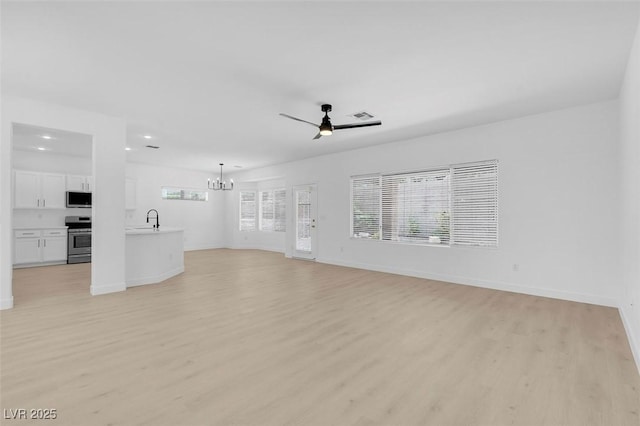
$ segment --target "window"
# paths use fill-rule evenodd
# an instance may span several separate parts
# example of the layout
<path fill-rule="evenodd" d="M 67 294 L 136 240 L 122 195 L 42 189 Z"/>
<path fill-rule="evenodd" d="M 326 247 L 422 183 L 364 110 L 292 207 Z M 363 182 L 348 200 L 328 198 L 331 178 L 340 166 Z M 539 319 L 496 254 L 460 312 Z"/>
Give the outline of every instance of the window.
<path fill-rule="evenodd" d="M 240 204 L 239 227 L 240 231 L 256 231 L 256 192 L 240 191 Z"/>
<path fill-rule="evenodd" d="M 498 212 L 497 195 L 497 160 L 483 162 L 455 165 L 449 167 L 417 172 L 351 177 L 351 229 L 352 237 L 417 244 L 448 245 L 461 245 L 497 247 L 497 216 Z"/>
<path fill-rule="evenodd" d="M 476 246 L 497 247 L 498 239 L 498 184 L 497 161 L 490 161 L 486 162 L 452 166 L 452 208 L 453 212 L 452 223 L 452 238 L 455 244 Z"/>
<path fill-rule="evenodd" d="M 262 231 L 273 231 L 274 225 L 274 200 L 272 191 L 260 191 L 260 203 L 259 207 L 260 211 L 259 229 Z"/>
<path fill-rule="evenodd" d="M 416 243 L 449 244 L 449 169 L 442 169 L 422 172 L 390 175 L 382 176 L 382 240 L 397 241 Z"/>
<path fill-rule="evenodd" d="M 171 187 L 161 187 L 161 198 L 169 200 L 178 200 L 201 201 L 208 201 L 208 192 L 205 190 L 200 190 L 179 188 Z"/>
<path fill-rule="evenodd" d="M 286 190 L 282 189 L 277 190 L 261 191 L 260 193 L 260 214 L 259 229 L 262 231 L 271 231 L 282 232 L 286 231 Z"/>
<path fill-rule="evenodd" d="M 279 232 L 286 232 L 286 189 L 274 190 L 274 204 L 275 202 L 274 211 L 275 216 L 274 219 L 274 231 Z"/>
<path fill-rule="evenodd" d="M 355 238 L 380 239 L 380 218 L 381 214 L 380 210 L 381 202 L 380 197 L 381 193 L 380 188 L 380 182 L 381 178 L 378 174 L 377 176 L 370 176 L 356 177 L 352 178 L 351 198 L 352 218 L 352 236 Z"/>

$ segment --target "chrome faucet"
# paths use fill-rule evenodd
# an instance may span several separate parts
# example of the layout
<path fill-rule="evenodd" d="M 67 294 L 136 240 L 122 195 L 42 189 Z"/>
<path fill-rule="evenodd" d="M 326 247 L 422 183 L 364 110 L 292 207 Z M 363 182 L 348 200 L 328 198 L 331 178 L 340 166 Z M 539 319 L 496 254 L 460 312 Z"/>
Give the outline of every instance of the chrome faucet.
<path fill-rule="evenodd" d="M 150 209 L 147 213 L 146 222 L 149 223 L 149 215 L 152 211 L 156 213 L 155 220 L 156 218 L 156 223 L 153 227 L 155 232 L 156 231 L 159 231 L 159 214 L 157 210 L 155 209 Z"/>

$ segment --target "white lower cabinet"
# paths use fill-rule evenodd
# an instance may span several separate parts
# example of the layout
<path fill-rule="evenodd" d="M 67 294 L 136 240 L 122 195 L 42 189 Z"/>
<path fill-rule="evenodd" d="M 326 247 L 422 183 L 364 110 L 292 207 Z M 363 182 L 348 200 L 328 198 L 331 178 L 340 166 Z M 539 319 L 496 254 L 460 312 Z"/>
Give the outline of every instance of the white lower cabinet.
<path fill-rule="evenodd" d="M 40 237 L 25 237 L 19 238 L 17 237 L 14 242 L 14 264 L 24 264 L 41 262 Z"/>
<path fill-rule="evenodd" d="M 16 230 L 14 241 L 14 265 L 19 265 L 24 266 L 29 265 L 38 266 L 39 264 L 66 263 L 67 257 L 67 229 L 30 229 L 28 230 Z"/>

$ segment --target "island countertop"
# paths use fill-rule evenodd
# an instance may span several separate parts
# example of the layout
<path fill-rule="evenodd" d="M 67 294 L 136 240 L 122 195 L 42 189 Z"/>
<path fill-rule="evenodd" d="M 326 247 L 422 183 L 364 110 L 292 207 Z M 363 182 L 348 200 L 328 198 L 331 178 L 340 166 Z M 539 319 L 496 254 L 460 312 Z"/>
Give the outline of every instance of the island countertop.
<path fill-rule="evenodd" d="M 177 232 L 183 232 L 184 230 L 180 228 L 166 227 L 161 227 L 156 231 L 150 227 L 125 227 L 125 235 L 142 235 L 157 234 L 155 235 Z"/>

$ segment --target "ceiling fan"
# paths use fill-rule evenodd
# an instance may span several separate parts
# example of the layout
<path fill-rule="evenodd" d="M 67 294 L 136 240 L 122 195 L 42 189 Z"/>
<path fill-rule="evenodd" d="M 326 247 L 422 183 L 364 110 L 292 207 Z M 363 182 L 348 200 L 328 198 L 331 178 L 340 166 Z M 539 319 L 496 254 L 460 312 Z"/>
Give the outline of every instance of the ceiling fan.
<path fill-rule="evenodd" d="M 332 111 L 332 105 L 328 104 L 322 104 L 321 109 L 325 114 L 320 125 L 295 117 L 282 113 L 280 115 L 291 119 L 309 124 L 319 129 L 319 133 L 312 139 L 318 139 L 323 136 L 327 136 L 332 134 L 334 130 L 364 127 L 374 126 L 383 124 L 380 120 L 376 121 L 338 125 L 332 125 L 331 121 L 328 115 L 328 112 Z"/>

